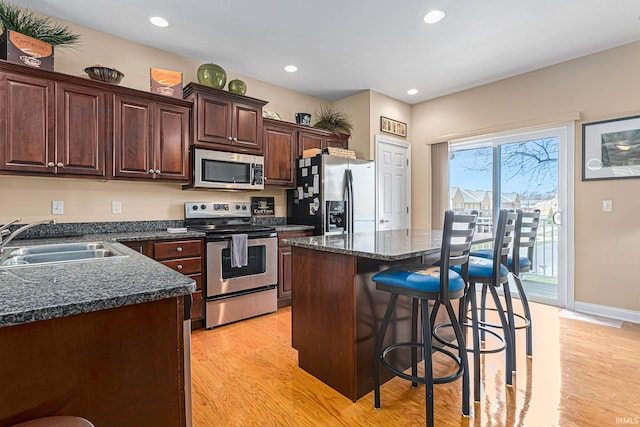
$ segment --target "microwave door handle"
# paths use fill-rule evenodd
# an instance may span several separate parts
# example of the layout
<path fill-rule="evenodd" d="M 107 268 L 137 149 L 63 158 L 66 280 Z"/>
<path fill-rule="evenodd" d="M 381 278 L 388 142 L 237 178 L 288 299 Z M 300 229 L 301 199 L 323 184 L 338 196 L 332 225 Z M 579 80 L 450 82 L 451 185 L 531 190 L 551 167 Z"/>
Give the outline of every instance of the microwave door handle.
<path fill-rule="evenodd" d="M 255 185 L 255 163 L 251 163 L 250 166 L 250 174 L 249 181 L 251 185 Z"/>

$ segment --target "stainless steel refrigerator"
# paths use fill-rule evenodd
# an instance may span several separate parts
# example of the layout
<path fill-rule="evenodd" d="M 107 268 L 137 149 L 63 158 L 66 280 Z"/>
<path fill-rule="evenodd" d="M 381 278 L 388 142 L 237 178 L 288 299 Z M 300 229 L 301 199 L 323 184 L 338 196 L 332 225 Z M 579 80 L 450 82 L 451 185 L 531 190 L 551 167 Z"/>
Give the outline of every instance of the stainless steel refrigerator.
<path fill-rule="evenodd" d="M 316 235 L 368 232 L 375 232 L 375 165 L 373 161 L 349 159 L 321 154 L 314 157 L 297 160 L 297 188 L 288 192 L 288 223 L 293 224 L 314 225 Z"/>

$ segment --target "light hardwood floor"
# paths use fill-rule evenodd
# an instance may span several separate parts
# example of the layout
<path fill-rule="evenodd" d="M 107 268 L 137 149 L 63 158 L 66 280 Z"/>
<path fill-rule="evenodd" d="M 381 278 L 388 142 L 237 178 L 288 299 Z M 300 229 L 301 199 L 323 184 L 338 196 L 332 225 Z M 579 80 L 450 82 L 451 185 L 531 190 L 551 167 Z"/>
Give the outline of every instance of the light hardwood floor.
<path fill-rule="evenodd" d="M 524 353 L 524 331 L 518 331 L 518 364 L 513 387 L 504 386 L 504 362 L 502 354 L 486 355 L 482 363 L 483 393 L 481 401 L 472 406 L 472 417 L 461 417 L 460 382 L 434 386 L 436 426 L 610 426 L 640 423 L 640 325 L 626 323 L 619 329 L 559 317 L 559 308 L 533 304 L 534 330 L 534 356 L 529 360 Z M 192 335 L 193 416 L 195 427 L 230 426 L 394 426 L 425 425 L 424 386 L 412 390 L 408 382 L 396 377 L 381 387 L 382 409 L 373 409 L 373 392 L 354 403 L 297 367 L 297 352 L 290 347 L 291 309 L 286 307 L 275 313 L 211 330 L 197 330 Z"/>

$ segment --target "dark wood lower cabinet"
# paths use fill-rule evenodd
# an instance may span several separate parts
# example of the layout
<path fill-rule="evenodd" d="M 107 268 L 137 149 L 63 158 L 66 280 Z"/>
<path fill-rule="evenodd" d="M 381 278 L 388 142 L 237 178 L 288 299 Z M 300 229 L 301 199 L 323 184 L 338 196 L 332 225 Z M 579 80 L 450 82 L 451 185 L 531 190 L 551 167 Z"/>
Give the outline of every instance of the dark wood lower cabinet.
<path fill-rule="evenodd" d="M 139 241 L 125 242 L 121 242 L 125 245 L 143 254 L 160 262 L 170 268 L 194 279 L 196 283 L 196 290 L 192 295 L 191 317 L 193 329 L 203 327 L 204 315 L 204 288 L 203 290 L 205 268 L 204 243 L 204 239 L 183 239 L 178 240 Z"/>
<path fill-rule="evenodd" d="M 278 308 L 291 305 L 292 274 L 291 257 L 291 246 L 282 242 L 285 239 L 291 238 L 304 237 L 313 235 L 313 231 L 291 231 L 289 232 L 278 232 Z"/>
<path fill-rule="evenodd" d="M 190 408 L 185 399 L 185 384 L 190 384 L 190 372 L 185 371 L 185 359 L 191 352 L 185 339 L 183 319 L 184 301 L 183 296 L 13 326 L 0 328 L 0 379 L 0 427 L 4 427 L 35 418 L 58 415 L 82 416 L 100 427 L 139 426 L 174 427 L 187 425 Z"/>

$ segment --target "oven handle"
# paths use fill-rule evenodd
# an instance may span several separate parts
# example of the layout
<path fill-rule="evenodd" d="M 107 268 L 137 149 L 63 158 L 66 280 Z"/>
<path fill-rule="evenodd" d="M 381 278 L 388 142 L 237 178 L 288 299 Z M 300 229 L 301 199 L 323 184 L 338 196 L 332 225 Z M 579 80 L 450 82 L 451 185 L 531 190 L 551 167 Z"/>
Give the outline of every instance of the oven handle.
<path fill-rule="evenodd" d="M 260 239 L 267 238 L 273 238 L 277 237 L 277 233 L 273 232 L 266 232 L 262 233 L 256 233 L 248 234 L 248 240 Z M 208 242 L 231 241 L 231 235 L 211 235 L 206 237 L 206 241 Z M 240 234 L 247 234 L 245 233 L 237 233 Z"/>

